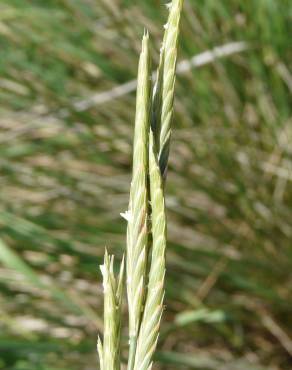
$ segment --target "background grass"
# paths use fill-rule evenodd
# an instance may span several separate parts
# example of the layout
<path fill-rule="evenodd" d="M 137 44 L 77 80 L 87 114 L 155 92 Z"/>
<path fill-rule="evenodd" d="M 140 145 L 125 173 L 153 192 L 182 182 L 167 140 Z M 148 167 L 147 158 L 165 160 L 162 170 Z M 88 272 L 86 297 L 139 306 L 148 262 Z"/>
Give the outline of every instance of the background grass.
<path fill-rule="evenodd" d="M 0 368 L 7 370 L 92 370 L 97 368 L 96 337 L 102 323 L 101 277 L 98 271 L 105 247 L 121 256 L 125 247 L 126 224 L 118 214 L 127 208 L 130 177 L 135 93 L 81 110 L 80 101 L 135 78 L 141 37 L 145 26 L 150 30 L 156 64 L 162 33 L 161 27 L 167 16 L 163 1 L 73 0 L 1 0 L 0 5 L 0 131 L 0 232 L 0 286 Z M 186 0 L 182 23 L 180 60 L 231 41 L 247 41 L 249 50 L 177 76 L 176 107 L 167 191 L 169 241 L 166 309 L 157 357 L 161 369 L 241 370 L 290 369 L 292 352 L 292 248 L 292 188 L 291 63 L 291 2 L 287 0 Z"/>

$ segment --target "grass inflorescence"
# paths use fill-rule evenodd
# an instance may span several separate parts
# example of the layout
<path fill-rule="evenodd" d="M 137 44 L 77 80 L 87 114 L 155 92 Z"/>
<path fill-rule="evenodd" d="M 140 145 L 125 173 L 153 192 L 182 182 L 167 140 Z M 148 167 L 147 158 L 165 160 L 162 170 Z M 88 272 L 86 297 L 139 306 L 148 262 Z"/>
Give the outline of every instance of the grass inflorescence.
<path fill-rule="evenodd" d="M 126 260 L 126 275 L 129 318 L 129 343 L 128 370 L 149 370 L 152 366 L 153 356 L 157 344 L 163 308 L 165 268 L 166 232 L 166 220 L 164 194 L 164 181 L 166 174 L 170 143 L 171 123 L 173 112 L 174 90 L 180 17 L 183 0 L 173 0 L 170 6 L 170 12 L 161 49 L 157 78 L 154 89 L 152 89 L 152 77 L 149 34 L 146 30 L 143 37 L 138 71 L 135 126 L 133 152 L 133 169 L 130 196 L 129 208 L 124 216 L 128 221 Z M 106 251 L 104 264 L 102 268 L 104 283 L 104 316 L 105 326 L 103 343 L 98 339 L 98 349 L 100 360 L 100 366 L 102 370 L 120 370 L 120 333 L 121 309 L 122 275 L 117 285 L 113 271 L 113 257 L 109 257 Z"/>

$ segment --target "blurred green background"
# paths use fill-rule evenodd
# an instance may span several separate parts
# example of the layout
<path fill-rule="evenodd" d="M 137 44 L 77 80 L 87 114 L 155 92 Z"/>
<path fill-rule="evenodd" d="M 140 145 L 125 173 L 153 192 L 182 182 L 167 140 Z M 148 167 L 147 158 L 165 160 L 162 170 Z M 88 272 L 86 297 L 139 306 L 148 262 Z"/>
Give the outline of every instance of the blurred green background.
<path fill-rule="evenodd" d="M 97 332 L 102 330 L 102 295 L 101 278 L 98 268 L 106 246 L 120 258 L 125 248 L 125 223 L 119 214 L 127 209 L 131 167 L 131 151 L 136 92 L 125 93 L 123 84 L 135 78 L 143 28 L 147 27 L 152 35 L 153 65 L 157 64 L 160 44 L 167 13 L 163 0 L 0 0 L 0 286 L 0 370 L 93 370 L 98 368 L 96 349 Z M 169 234 L 166 307 L 155 369 L 246 370 L 287 370 L 292 368 L 292 129 L 291 109 L 292 75 L 291 69 L 292 3 L 288 0 L 185 0 L 179 60 L 187 59 L 218 46 L 240 41 L 246 42 L 247 50 L 224 57 L 178 75 L 173 137 L 167 191 Z M 116 98 L 111 89 L 123 85 L 122 96 Z"/>

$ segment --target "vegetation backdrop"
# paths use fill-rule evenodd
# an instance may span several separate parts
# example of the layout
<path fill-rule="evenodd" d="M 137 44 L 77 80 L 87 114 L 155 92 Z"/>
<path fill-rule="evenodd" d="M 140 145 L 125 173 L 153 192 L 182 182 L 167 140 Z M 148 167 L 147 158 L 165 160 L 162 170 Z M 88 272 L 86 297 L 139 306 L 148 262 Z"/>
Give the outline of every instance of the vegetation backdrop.
<path fill-rule="evenodd" d="M 148 28 L 152 36 L 153 64 L 157 65 L 162 34 L 161 26 L 168 16 L 163 0 L 1 0 L 0 5 L 0 261 L 0 370 L 93 370 L 98 368 L 96 345 L 97 332 L 102 330 L 102 286 L 98 266 L 102 261 L 105 246 L 120 257 L 125 249 L 126 222 L 119 215 L 127 209 L 130 179 L 135 97 L 135 83 L 126 84 L 135 78 L 143 28 Z M 191 69 L 186 62 L 177 77 L 175 117 L 167 190 L 168 228 L 169 232 L 166 306 L 156 363 L 160 369 L 241 370 L 291 370 L 292 344 L 292 205 L 291 30 L 292 3 L 288 0 L 186 0 L 183 14 L 179 61 L 224 45 L 241 42 L 242 51 L 217 59 L 214 54 L 204 54 L 202 65 Z"/>

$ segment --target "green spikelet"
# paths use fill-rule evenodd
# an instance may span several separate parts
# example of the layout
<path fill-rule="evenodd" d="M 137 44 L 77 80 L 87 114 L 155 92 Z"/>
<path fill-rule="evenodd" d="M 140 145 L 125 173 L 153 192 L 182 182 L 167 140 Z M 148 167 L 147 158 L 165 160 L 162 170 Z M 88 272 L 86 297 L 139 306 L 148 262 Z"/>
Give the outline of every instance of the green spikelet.
<path fill-rule="evenodd" d="M 104 258 L 104 263 L 101 267 L 103 277 L 104 299 L 104 339 L 102 344 L 99 337 L 97 346 L 100 360 L 100 366 L 101 370 L 120 370 L 120 344 L 121 322 L 121 311 L 123 291 L 124 281 L 124 259 L 122 262 L 118 279 L 116 279 L 113 269 L 114 261 L 114 257 L 108 255 L 106 250 Z"/>
<path fill-rule="evenodd" d="M 166 217 L 164 199 L 164 193 L 161 174 L 159 168 L 152 131 L 150 134 L 149 157 L 150 193 L 151 198 L 152 220 L 152 236 L 153 240 L 151 262 L 145 308 L 144 312 L 138 340 L 134 370 L 146 370 L 151 369 L 151 360 L 156 347 L 163 308 L 165 265 L 166 233 Z"/>
<path fill-rule="evenodd" d="M 137 338 L 140 325 L 143 306 L 143 300 L 145 291 L 147 256 L 148 232 L 148 192 L 147 188 L 148 168 L 148 148 L 151 100 L 150 96 L 151 90 L 151 79 L 149 49 L 149 35 L 145 32 L 142 43 L 142 50 L 139 63 L 136 108 L 133 160 L 133 174 L 130 195 L 130 201 L 128 215 L 127 244 L 127 286 L 129 313 L 129 322 L 130 352 L 128 369 L 132 369 Z"/>
<path fill-rule="evenodd" d="M 165 27 L 165 33 L 161 51 L 160 62 L 157 80 L 154 90 L 153 105 L 152 126 L 154 130 L 155 139 L 159 156 L 159 165 L 164 179 L 166 177 L 167 167 L 170 147 L 171 129 L 171 125 L 173 112 L 175 77 L 177 58 L 177 48 L 179 33 L 180 18 L 183 2 L 183 0 L 173 0 L 170 9 L 168 21 Z"/>

